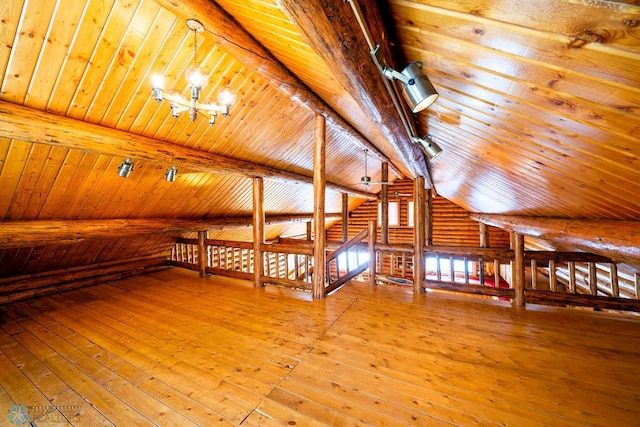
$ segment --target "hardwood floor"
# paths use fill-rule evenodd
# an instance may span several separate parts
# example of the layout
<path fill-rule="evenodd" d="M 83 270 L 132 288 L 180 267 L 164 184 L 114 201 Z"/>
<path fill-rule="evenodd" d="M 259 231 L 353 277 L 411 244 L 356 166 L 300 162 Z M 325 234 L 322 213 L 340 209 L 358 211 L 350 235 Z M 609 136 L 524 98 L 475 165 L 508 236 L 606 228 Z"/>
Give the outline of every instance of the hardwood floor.
<path fill-rule="evenodd" d="M 14 426 L 6 416 L 13 404 L 26 405 L 37 425 L 248 425 L 518 425 L 640 425 L 640 319 L 631 316 L 535 307 L 515 311 L 508 303 L 432 293 L 414 296 L 410 289 L 352 283 L 324 301 L 310 302 L 310 294 L 274 287 L 256 290 L 247 282 L 215 277 L 201 279 L 191 271 L 173 269 L 1 307 L 0 356 L 0 425 Z"/>

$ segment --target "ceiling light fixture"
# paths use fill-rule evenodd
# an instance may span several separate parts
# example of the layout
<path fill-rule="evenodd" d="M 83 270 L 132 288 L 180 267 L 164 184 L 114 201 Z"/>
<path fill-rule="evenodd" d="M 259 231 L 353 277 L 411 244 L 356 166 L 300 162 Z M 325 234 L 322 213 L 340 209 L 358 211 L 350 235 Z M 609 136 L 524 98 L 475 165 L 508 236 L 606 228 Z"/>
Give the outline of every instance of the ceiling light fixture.
<path fill-rule="evenodd" d="M 439 95 L 426 75 L 421 72 L 423 64 L 418 61 L 411 63 L 400 72 L 388 66 L 380 47 L 375 41 L 365 21 L 365 17 L 356 0 L 344 0 L 349 3 L 363 35 L 366 40 L 372 60 L 383 77 L 384 84 L 391 97 L 394 107 L 398 113 L 408 135 L 412 142 L 418 144 L 424 153 L 432 160 L 443 151 L 428 137 L 428 141 L 418 137 L 414 119 L 408 113 L 406 106 L 402 105 L 397 85 L 393 84 L 392 80 L 399 80 L 403 83 L 402 94 L 412 113 L 419 113 L 434 103 Z"/>
<path fill-rule="evenodd" d="M 229 115 L 230 109 L 236 101 L 236 95 L 230 88 L 226 87 L 220 90 L 217 97 L 217 103 L 207 100 L 203 103 L 199 103 L 201 95 L 202 89 L 207 85 L 209 77 L 201 68 L 197 63 L 197 33 L 204 33 L 204 26 L 198 21 L 190 18 L 187 22 L 187 27 L 193 32 L 194 38 L 194 52 L 193 57 L 194 63 L 187 68 L 185 75 L 187 81 L 189 85 L 189 99 L 185 98 L 178 90 L 172 90 L 166 93 L 163 87 L 163 80 L 161 76 L 155 75 L 153 77 L 152 86 L 153 96 L 159 103 L 166 99 L 170 103 L 171 113 L 174 118 L 177 118 L 181 112 L 189 111 L 189 116 L 192 122 L 196 119 L 198 113 L 202 114 L 208 118 L 210 126 L 214 124 L 218 114 L 222 114 L 225 118 Z"/>
<path fill-rule="evenodd" d="M 167 170 L 166 175 L 166 181 L 171 182 L 175 182 L 177 174 L 177 167 L 174 165 Z"/>
<path fill-rule="evenodd" d="M 123 178 L 125 178 L 129 177 L 130 173 L 133 171 L 134 167 L 132 160 L 127 158 L 122 163 L 118 168 L 118 175 Z"/>
<path fill-rule="evenodd" d="M 413 113 L 417 113 L 428 107 L 435 102 L 439 95 L 433 86 L 428 77 L 421 72 L 422 66 L 422 62 L 417 61 L 410 64 L 400 72 L 396 71 L 395 69 L 384 66 L 382 68 L 382 72 L 385 77 L 390 80 L 400 80 L 403 84 L 402 94 L 409 105 Z"/>
<path fill-rule="evenodd" d="M 431 159 L 435 158 L 442 153 L 442 149 L 434 142 L 430 136 L 427 136 L 423 138 L 415 137 L 415 135 L 412 139 L 414 143 L 417 143 L 425 154 Z"/>

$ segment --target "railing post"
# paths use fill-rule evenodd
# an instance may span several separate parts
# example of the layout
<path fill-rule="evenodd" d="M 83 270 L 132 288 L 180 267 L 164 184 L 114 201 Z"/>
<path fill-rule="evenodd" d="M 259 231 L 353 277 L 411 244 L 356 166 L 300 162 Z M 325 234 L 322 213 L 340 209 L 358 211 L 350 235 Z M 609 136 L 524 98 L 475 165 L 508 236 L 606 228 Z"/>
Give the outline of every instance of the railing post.
<path fill-rule="evenodd" d="M 518 233 L 514 233 L 514 272 L 515 276 L 513 279 L 515 292 L 514 305 L 517 306 L 524 306 L 525 304 L 524 292 L 525 288 L 525 274 L 524 251 L 524 235 Z"/>
<path fill-rule="evenodd" d="M 206 248 L 205 241 L 208 235 L 208 231 L 198 231 L 198 260 L 199 274 L 201 278 L 206 277 L 206 270 L 208 262 L 208 258 Z"/>
<path fill-rule="evenodd" d="M 254 287 L 258 288 L 263 286 L 261 277 L 263 273 L 263 256 L 261 246 L 264 242 L 265 230 L 264 194 L 264 187 L 263 178 L 259 177 L 255 177 L 253 180 L 253 236 L 254 268 L 253 275 Z"/>
<path fill-rule="evenodd" d="M 381 243 L 386 245 L 389 241 L 389 206 L 388 185 L 382 185 L 381 194 Z M 381 174 L 382 182 L 388 182 L 388 163 L 383 161 L 382 166 Z"/>
<path fill-rule="evenodd" d="M 326 156 L 326 120 L 324 116 L 320 114 L 316 114 L 315 118 L 314 137 L 314 150 L 313 173 L 314 195 L 314 270 L 312 286 L 312 295 L 314 299 L 324 299 L 326 296 L 326 251 L 325 220 L 325 201 L 326 171 L 325 166 Z"/>
<path fill-rule="evenodd" d="M 427 203 L 426 198 L 425 181 L 424 177 L 416 177 L 414 183 L 414 256 L 413 269 L 414 293 L 425 293 L 424 287 L 425 269 L 426 269 L 423 249 L 425 245 L 425 222 L 427 221 L 426 208 Z"/>
<path fill-rule="evenodd" d="M 378 221 L 374 220 L 369 221 L 369 225 L 368 234 L 369 232 L 368 241 L 369 263 L 369 285 L 376 285 L 376 254 L 375 247 L 377 235 L 377 222 Z"/>

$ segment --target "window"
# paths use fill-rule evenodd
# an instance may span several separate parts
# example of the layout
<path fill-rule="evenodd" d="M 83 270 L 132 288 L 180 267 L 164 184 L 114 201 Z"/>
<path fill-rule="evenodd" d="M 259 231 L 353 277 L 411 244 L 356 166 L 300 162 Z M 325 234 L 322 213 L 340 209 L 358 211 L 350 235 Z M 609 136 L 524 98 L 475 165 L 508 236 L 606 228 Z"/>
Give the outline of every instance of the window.
<path fill-rule="evenodd" d="M 399 226 L 399 204 L 396 200 L 388 203 L 389 211 L 389 226 Z M 382 205 L 380 201 L 378 204 L 378 224 L 382 224 Z"/>
<path fill-rule="evenodd" d="M 407 217 L 408 219 L 408 227 L 414 227 L 414 201 L 409 201 L 407 205 L 408 213 Z"/>

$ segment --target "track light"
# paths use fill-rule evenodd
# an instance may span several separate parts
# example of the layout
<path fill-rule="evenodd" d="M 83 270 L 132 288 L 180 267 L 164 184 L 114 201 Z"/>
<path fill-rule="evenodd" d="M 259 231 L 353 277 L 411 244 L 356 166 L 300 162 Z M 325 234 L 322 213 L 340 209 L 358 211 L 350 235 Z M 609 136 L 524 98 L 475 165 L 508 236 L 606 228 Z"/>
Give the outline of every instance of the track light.
<path fill-rule="evenodd" d="M 424 75 L 421 71 L 423 65 L 422 62 L 417 61 L 410 64 L 400 72 L 388 67 L 383 67 L 382 70 L 385 77 L 391 80 L 400 80 L 403 84 L 402 94 L 409 105 L 413 113 L 417 113 L 428 107 L 435 102 L 439 95 L 426 75 Z"/>
<path fill-rule="evenodd" d="M 413 136 L 412 140 L 419 145 L 423 152 L 431 159 L 435 158 L 442 153 L 442 149 L 428 136 L 424 138 L 414 137 Z"/>
<path fill-rule="evenodd" d="M 130 174 L 134 167 L 132 160 L 127 158 L 122 163 L 118 168 L 118 175 L 121 177 L 125 178 L 129 177 Z"/>
<path fill-rule="evenodd" d="M 175 166 L 173 166 L 169 168 L 166 173 L 166 181 L 171 182 L 175 182 L 177 173 L 177 167 Z"/>

